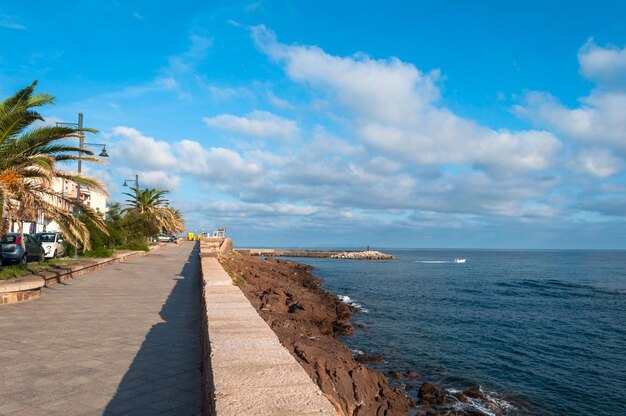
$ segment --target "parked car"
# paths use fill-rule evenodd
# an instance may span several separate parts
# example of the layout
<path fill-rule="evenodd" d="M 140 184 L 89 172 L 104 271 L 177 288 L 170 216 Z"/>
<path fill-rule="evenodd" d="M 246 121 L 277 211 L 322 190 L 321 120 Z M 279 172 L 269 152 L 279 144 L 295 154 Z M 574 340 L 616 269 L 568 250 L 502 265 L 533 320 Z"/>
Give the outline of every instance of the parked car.
<path fill-rule="evenodd" d="M 157 239 L 157 241 L 162 242 L 175 242 L 177 238 L 173 235 L 162 233 L 163 234 L 158 234 Z"/>
<path fill-rule="evenodd" d="M 46 258 L 52 258 L 63 257 L 65 254 L 65 249 L 64 240 L 62 234 L 57 232 L 46 232 L 44 233 L 39 233 L 35 234 L 35 238 L 40 242 L 41 242 L 44 249 Z"/>
<path fill-rule="evenodd" d="M 45 254 L 42 244 L 29 234 L 24 234 L 24 247 L 21 243 L 22 236 L 18 233 L 10 233 L 3 237 L 0 241 L 2 259 L 1 262 L 3 266 L 12 263 L 25 264 L 29 261 L 43 261 Z"/>

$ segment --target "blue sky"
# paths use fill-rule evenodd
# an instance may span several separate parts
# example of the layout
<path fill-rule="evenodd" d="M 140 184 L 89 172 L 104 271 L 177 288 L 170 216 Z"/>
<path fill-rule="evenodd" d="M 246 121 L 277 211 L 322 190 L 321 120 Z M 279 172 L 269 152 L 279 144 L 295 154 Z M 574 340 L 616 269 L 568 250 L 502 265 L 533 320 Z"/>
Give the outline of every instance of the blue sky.
<path fill-rule="evenodd" d="M 191 231 L 210 230 L 225 225 L 238 246 L 341 246 L 499 248 L 626 248 L 626 3 L 619 1 L 570 2 L 360 1 L 143 1 L 19 2 L 0 0 L 0 94 L 6 96 L 37 79 L 39 91 L 56 95 L 56 105 L 43 110 L 48 122 L 76 121 L 78 111 L 84 113 L 85 125 L 101 131 L 88 141 L 107 143 L 111 157 L 106 166 L 90 166 L 87 171 L 105 181 L 115 202 L 123 200 L 121 183 L 139 173 L 141 185 L 171 190 L 170 201 L 182 210 Z"/>

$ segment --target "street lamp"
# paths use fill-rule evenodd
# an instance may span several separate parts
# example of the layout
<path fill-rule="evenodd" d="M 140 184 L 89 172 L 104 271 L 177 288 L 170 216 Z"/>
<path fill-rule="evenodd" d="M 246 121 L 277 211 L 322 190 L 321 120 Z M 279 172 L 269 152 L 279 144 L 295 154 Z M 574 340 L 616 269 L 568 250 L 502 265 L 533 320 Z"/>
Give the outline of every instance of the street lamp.
<path fill-rule="evenodd" d="M 72 127 L 76 128 L 79 132 L 79 151 L 78 170 L 78 174 L 82 174 L 82 160 L 79 158 L 82 157 L 82 150 L 87 146 L 102 146 L 102 150 L 99 155 L 101 157 L 110 157 L 106 151 L 106 145 L 98 143 L 87 143 L 84 141 L 83 124 L 83 113 L 78 113 L 78 123 L 74 123 L 58 122 L 56 124 L 57 127 Z M 76 239 L 74 247 L 74 253 L 73 258 L 76 259 L 78 258 L 78 239 L 76 235 Z M 77 183 L 77 192 L 76 197 L 77 203 L 80 199 L 80 184 Z M 78 210 L 76 206 L 74 211 L 75 218 L 78 218 Z"/>
<path fill-rule="evenodd" d="M 134 181 L 135 183 L 135 191 L 137 198 L 139 194 L 139 185 L 138 174 L 136 174 L 134 179 L 125 179 L 123 185 L 125 187 L 129 186 L 128 185 L 127 181 Z"/>

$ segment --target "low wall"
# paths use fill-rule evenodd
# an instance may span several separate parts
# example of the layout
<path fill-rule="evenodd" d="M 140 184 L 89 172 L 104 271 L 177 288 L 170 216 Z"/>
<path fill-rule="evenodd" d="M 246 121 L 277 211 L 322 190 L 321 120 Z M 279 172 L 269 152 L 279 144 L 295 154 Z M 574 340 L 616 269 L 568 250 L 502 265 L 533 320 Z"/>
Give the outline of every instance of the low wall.
<path fill-rule="evenodd" d="M 205 415 L 214 416 L 254 415 L 259 416 L 281 416 L 311 414 L 337 416 L 336 410 L 296 360 L 280 343 L 277 337 L 218 262 L 218 254 L 226 255 L 233 248 L 229 239 L 219 242 L 201 239 L 200 248 L 202 283 L 203 386 Z"/>

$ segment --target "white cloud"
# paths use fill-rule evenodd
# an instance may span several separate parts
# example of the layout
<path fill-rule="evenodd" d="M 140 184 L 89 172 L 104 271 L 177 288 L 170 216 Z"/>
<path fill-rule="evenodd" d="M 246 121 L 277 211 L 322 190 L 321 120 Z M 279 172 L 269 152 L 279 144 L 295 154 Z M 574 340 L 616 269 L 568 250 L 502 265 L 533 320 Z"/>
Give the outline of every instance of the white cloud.
<path fill-rule="evenodd" d="M 329 133 L 321 126 L 317 125 L 314 129 L 311 140 L 307 144 L 305 151 L 309 152 L 313 155 L 321 157 L 332 154 L 353 155 L 363 151 L 362 147 L 352 144 L 348 141 L 335 136 Z"/>
<path fill-rule="evenodd" d="M 254 180 L 263 170 L 261 166 L 253 160 L 245 159 L 237 152 L 232 150 L 218 147 L 205 148 L 200 142 L 189 140 L 182 140 L 170 143 L 147 136 L 133 128 L 121 126 L 114 128 L 110 136 L 122 138 L 110 146 L 112 159 L 124 161 L 131 168 L 150 173 L 154 183 L 166 184 L 173 188 L 177 187 L 180 181 L 179 174 L 189 174 L 199 178 L 209 183 L 224 181 L 237 183 Z"/>
<path fill-rule="evenodd" d="M 425 75 L 412 65 L 404 63 L 395 58 L 388 60 L 373 60 L 362 54 L 344 58 L 326 54 L 322 49 L 312 46 L 289 46 L 278 43 L 274 34 L 263 26 L 258 26 L 251 29 L 258 47 L 272 58 L 285 64 L 285 70 L 292 79 L 327 88 L 338 94 L 340 100 L 358 115 L 391 122 L 402 123 L 409 121 L 418 112 L 439 98 L 439 91 L 435 84 L 440 76 L 437 70 Z"/>
<path fill-rule="evenodd" d="M 289 109 L 293 107 L 288 101 L 280 98 L 276 96 L 273 92 L 269 91 L 267 94 L 268 98 L 268 101 L 275 107 L 282 109 Z"/>
<path fill-rule="evenodd" d="M 143 135 L 140 131 L 129 127 L 120 126 L 114 128 L 111 136 L 123 138 L 111 147 L 111 155 L 117 159 L 125 160 L 129 166 L 140 169 L 152 169 L 156 170 L 170 168 L 176 166 L 177 160 L 173 154 L 171 146 L 167 142 Z"/>
<path fill-rule="evenodd" d="M 269 138 L 281 140 L 290 140 L 299 137 L 299 129 L 295 121 L 282 118 L 269 112 L 256 110 L 250 113 L 246 116 L 240 117 L 228 114 L 224 114 L 213 117 L 207 117 L 203 118 L 204 122 L 209 126 L 224 130 L 234 134 L 239 134 L 247 136 Z"/>
<path fill-rule="evenodd" d="M 186 51 L 168 58 L 167 65 L 159 70 L 159 75 L 153 79 L 143 84 L 126 87 L 119 91 L 106 94 L 101 97 L 105 99 L 112 98 L 122 98 L 126 99 L 138 97 L 149 93 L 166 91 L 176 93 L 178 100 L 189 100 L 192 96 L 191 91 L 196 90 L 200 87 L 204 90 L 206 87 L 202 78 L 197 72 L 198 66 L 203 62 L 213 45 L 213 39 L 195 35 L 190 35 L 190 45 Z"/>
<path fill-rule="evenodd" d="M 160 78 L 157 78 L 154 83 L 158 86 L 168 90 L 176 90 L 180 88 L 178 83 L 175 78 L 169 77 L 164 77 Z"/>
<path fill-rule="evenodd" d="M 573 170 L 583 172 L 599 178 L 605 178 L 621 172 L 624 168 L 623 158 L 626 154 L 626 118 L 624 114 L 626 103 L 626 49 L 612 46 L 600 47 L 590 40 L 580 48 L 578 55 L 581 74 L 597 83 L 596 88 L 592 90 L 588 96 L 580 98 L 578 106 L 570 107 L 565 106 L 555 97 L 548 93 L 532 91 L 525 95 L 521 104 L 514 107 L 514 111 L 518 116 L 530 120 L 537 125 L 556 131 L 561 135 L 572 140 L 571 144 L 574 149 L 575 158 L 570 165 Z"/>
<path fill-rule="evenodd" d="M 255 218 L 260 216 L 283 217 L 287 216 L 300 217 L 306 217 L 321 212 L 320 208 L 309 205 L 299 205 L 284 203 L 270 203 L 268 204 L 250 203 L 238 201 L 229 201 L 219 200 L 202 204 L 195 209 L 206 212 L 211 212 L 215 214 L 227 214 Z"/>
<path fill-rule="evenodd" d="M 177 143 L 177 151 L 180 163 L 179 169 L 183 172 L 187 172 L 210 181 L 223 180 L 235 182 L 254 180 L 263 170 L 261 166 L 253 161 L 244 159 L 238 152 L 224 148 L 213 148 L 206 149 L 198 142 L 187 140 L 183 140 Z"/>
<path fill-rule="evenodd" d="M 0 27 L 8 28 L 9 29 L 25 30 L 28 28 L 16 20 L 18 19 L 14 16 L 4 15 L 0 15 Z"/>
<path fill-rule="evenodd" d="M 626 87 L 626 47 L 622 48 L 613 46 L 601 47 L 595 44 L 593 39 L 589 39 L 579 50 L 578 55 L 581 73 L 587 78 L 596 81 L 601 85 L 610 89 Z"/>
<path fill-rule="evenodd" d="M 165 171 L 140 171 L 139 175 L 141 179 L 141 187 L 150 187 L 158 189 L 162 189 L 170 191 L 175 191 L 178 187 L 181 181 L 180 176 L 171 174 Z"/>
<path fill-rule="evenodd" d="M 262 2 L 258 1 L 256 2 L 255 2 L 248 4 L 244 7 L 244 11 L 248 13 L 259 9 L 262 8 Z"/>
<path fill-rule="evenodd" d="M 439 164 L 454 163 L 471 164 L 502 174 L 544 169 L 550 167 L 561 148 L 559 140 L 547 131 L 495 131 L 470 120 L 458 116 L 449 110 L 438 105 L 440 94 L 438 86 L 439 72 L 422 73 L 415 66 L 393 58 L 386 60 L 374 60 L 362 54 L 346 57 L 333 56 L 314 46 L 290 46 L 279 43 L 272 32 L 260 25 L 252 29 L 253 36 L 260 49 L 273 59 L 283 64 L 286 72 L 292 79 L 326 91 L 332 96 L 336 96 L 340 103 L 354 115 L 356 132 L 363 141 L 398 158 L 422 164 Z"/>
<path fill-rule="evenodd" d="M 252 95 L 250 91 L 245 88 L 241 88 L 219 87 L 212 85 L 208 87 L 210 95 L 215 99 L 218 100 L 227 100 L 239 97 L 249 97 Z"/>
<path fill-rule="evenodd" d="M 429 131 L 377 124 L 365 124 L 360 127 L 359 134 L 367 142 L 397 157 L 402 157 L 417 163 L 437 165 L 450 163 L 471 164 L 484 167 L 493 172 L 502 174 L 544 169 L 549 168 L 561 147 L 560 142 L 550 133 L 542 131 L 512 132 L 505 130 L 496 132 L 479 126 L 469 121 L 460 119 L 450 113 L 441 113 L 431 120 L 433 131 Z M 422 125 L 423 130 L 430 130 L 429 126 Z M 440 123 L 435 122 L 440 118 Z M 439 128 L 434 128 L 437 123 Z"/>
<path fill-rule="evenodd" d="M 206 37 L 195 35 L 190 36 L 191 43 L 188 49 L 182 54 L 171 56 L 168 60 L 168 66 L 164 71 L 167 75 L 174 76 L 193 72 L 197 66 L 206 56 L 208 52 L 213 46 L 213 39 Z"/>
<path fill-rule="evenodd" d="M 527 93 L 522 104 L 514 107 L 514 111 L 521 117 L 529 119 L 539 125 L 552 129 L 577 141 L 595 145 L 604 145 L 617 147 L 626 150 L 626 119 L 622 110 L 626 107 L 626 95 L 618 92 L 608 92 L 594 91 L 587 97 L 580 99 L 581 105 L 577 108 L 568 108 L 563 105 L 554 97 L 546 93 L 534 92 Z"/>
<path fill-rule="evenodd" d="M 616 157 L 613 153 L 605 149 L 582 149 L 579 153 L 576 159 L 574 169 L 579 169 L 599 178 L 605 178 L 613 175 L 621 171 L 623 168 L 624 163 L 621 159 Z"/>

